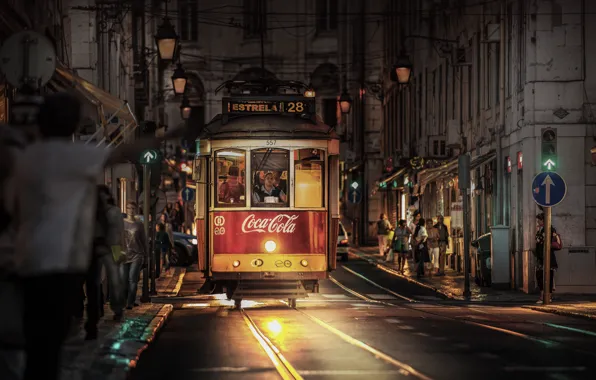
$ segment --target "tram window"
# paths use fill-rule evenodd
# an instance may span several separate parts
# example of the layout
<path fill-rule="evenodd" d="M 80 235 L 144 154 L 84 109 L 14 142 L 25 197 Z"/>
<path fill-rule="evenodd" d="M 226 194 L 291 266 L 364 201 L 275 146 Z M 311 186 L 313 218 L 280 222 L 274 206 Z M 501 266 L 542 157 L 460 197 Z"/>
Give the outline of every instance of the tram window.
<path fill-rule="evenodd" d="M 252 168 L 252 205 L 256 207 L 264 207 L 283 208 L 289 206 L 289 200 L 288 196 L 289 188 L 289 151 L 282 149 L 267 148 L 263 149 L 252 150 L 251 162 Z"/>
<path fill-rule="evenodd" d="M 216 207 L 246 207 L 245 180 L 245 164 L 246 158 L 244 151 L 232 149 L 227 149 L 216 152 L 217 198 Z"/>
<path fill-rule="evenodd" d="M 324 185 L 324 162 L 323 151 L 315 149 L 301 149 L 294 152 L 295 182 L 295 202 L 294 204 L 296 208 L 317 208 L 324 207 L 323 197 Z"/>

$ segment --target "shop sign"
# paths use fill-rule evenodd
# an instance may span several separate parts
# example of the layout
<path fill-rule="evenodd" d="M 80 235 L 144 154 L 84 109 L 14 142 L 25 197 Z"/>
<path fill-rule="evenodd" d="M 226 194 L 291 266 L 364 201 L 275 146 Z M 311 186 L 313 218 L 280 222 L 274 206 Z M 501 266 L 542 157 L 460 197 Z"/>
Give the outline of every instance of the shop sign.
<path fill-rule="evenodd" d="M 321 254 L 326 254 L 326 233 L 327 229 L 326 212 L 305 211 L 301 212 L 254 211 L 230 211 L 226 212 L 215 212 L 211 228 L 212 232 L 213 246 L 214 253 L 223 254 L 265 253 L 264 243 L 271 240 L 275 242 L 278 248 L 275 253 L 295 254 L 304 254 L 308 253 Z"/>
<path fill-rule="evenodd" d="M 461 202 L 452 202 L 451 205 L 450 213 L 451 219 L 451 228 L 454 229 L 460 228 L 460 229 L 464 227 L 463 218 L 463 202 L 459 201 Z"/>

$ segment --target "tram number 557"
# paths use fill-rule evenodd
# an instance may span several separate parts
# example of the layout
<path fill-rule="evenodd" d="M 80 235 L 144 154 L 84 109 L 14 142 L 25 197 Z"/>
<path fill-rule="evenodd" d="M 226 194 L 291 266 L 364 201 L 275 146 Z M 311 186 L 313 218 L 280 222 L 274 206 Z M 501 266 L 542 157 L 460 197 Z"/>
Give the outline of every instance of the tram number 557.
<path fill-rule="evenodd" d="M 267 140 L 266 143 L 267 146 L 272 146 L 276 145 L 276 142 L 278 141 L 274 140 Z"/>

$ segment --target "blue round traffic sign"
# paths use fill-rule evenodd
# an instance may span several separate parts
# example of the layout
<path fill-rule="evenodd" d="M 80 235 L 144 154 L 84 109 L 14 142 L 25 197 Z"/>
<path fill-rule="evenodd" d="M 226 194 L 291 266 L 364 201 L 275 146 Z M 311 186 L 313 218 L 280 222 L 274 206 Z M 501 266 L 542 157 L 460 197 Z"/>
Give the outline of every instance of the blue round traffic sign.
<path fill-rule="evenodd" d="M 532 195 L 535 202 L 542 207 L 552 207 L 560 203 L 565 197 L 567 189 L 566 183 L 561 176 L 554 172 L 543 172 L 536 175 L 532 183 Z"/>
<path fill-rule="evenodd" d="M 182 190 L 182 198 L 185 202 L 189 202 L 194 200 L 195 196 L 195 191 L 192 189 L 187 187 Z"/>

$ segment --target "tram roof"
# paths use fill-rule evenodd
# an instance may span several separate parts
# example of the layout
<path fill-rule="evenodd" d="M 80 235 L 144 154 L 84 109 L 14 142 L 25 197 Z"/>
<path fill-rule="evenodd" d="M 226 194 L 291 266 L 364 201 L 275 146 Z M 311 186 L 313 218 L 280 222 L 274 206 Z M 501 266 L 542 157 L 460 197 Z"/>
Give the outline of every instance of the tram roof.
<path fill-rule="evenodd" d="M 296 139 L 320 139 L 324 140 L 339 139 L 333 128 L 323 123 L 319 116 L 316 117 L 316 123 L 307 119 L 302 119 L 294 115 L 248 115 L 234 118 L 230 117 L 227 123 L 223 123 L 222 115 L 218 114 L 210 123 L 206 125 L 199 137 L 205 139 L 265 139 L 275 137 L 275 138 Z"/>

